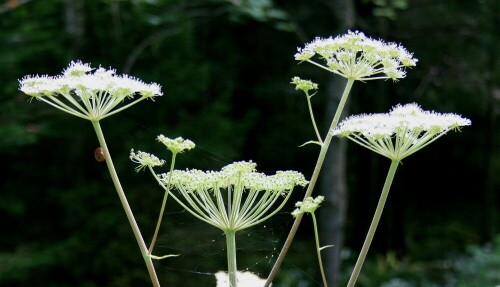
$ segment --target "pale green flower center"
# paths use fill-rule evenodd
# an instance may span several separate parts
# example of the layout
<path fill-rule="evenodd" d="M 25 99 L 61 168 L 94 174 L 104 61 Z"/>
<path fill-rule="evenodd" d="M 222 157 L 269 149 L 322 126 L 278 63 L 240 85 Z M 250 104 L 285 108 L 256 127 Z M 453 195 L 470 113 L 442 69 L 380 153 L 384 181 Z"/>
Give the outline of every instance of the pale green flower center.
<path fill-rule="evenodd" d="M 319 196 L 315 198 L 309 197 L 302 201 L 297 202 L 295 206 L 297 207 L 292 213 L 293 216 L 296 217 L 301 214 L 306 213 L 311 213 L 315 212 L 317 208 L 319 208 L 320 204 L 324 201 L 324 197 L 323 196 Z"/>
<path fill-rule="evenodd" d="M 165 135 L 159 135 L 157 138 L 158 141 L 162 143 L 166 146 L 168 150 L 175 154 L 188 150 L 195 148 L 195 143 L 188 139 L 183 139 L 182 137 L 178 137 L 174 139 L 169 138 L 164 136 Z"/>

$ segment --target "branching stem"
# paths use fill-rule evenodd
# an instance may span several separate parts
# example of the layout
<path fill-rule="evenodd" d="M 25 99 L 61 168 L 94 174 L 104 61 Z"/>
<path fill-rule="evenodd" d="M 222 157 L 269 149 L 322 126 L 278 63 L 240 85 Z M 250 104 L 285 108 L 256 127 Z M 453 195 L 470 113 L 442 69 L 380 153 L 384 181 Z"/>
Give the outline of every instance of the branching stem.
<path fill-rule="evenodd" d="M 164 196 L 162 204 L 157 223 L 151 244 L 148 250 L 148 254 L 151 255 L 153 251 L 154 247 L 158 234 L 162 221 L 169 193 L 168 190 L 170 190 L 170 185 L 172 174 L 173 169 L 174 169 L 176 157 L 176 153 L 172 153 L 172 157 L 170 169 L 170 175 L 168 179 L 168 182 Z M 151 173 L 155 174 L 153 169 L 150 165 L 149 168 L 151 172 Z"/>
<path fill-rule="evenodd" d="M 323 142 L 318 130 L 315 120 L 311 103 L 311 97 L 315 94 L 311 95 L 310 96 L 308 92 L 306 92 L 306 97 L 308 105 L 308 108 L 310 113 L 311 119 L 316 135 L 318 139 L 319 143 L 323 144 Z"/>
<path fill-rule="evenodd" d="M 348 79 L 341 99 L 336 112 L 322 146 L 321 147 L 320 153 L 308 187 L 304 196 L 304 200 L 312 194 L 328 149 L 329 145 L 331 141 L 332 137 L 330 130 L 335 128 L 338 123 L 348 97 L 350 91 L 355 80 L 353 79 Z M 264 287 L 269 287 L 277 273 L 284 258 L 285 257 L 297 231 L 303 216 L 303 214 L 299 214 L 296 218 L 291 229 L 282 249 L 272 270 L 268 277 Z"/>

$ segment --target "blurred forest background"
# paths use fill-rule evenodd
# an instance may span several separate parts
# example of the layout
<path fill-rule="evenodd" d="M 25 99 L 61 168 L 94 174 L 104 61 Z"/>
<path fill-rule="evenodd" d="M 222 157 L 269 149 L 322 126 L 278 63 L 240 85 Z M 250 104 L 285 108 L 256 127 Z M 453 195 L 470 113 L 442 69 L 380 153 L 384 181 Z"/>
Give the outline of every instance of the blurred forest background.
<path fill-rule="evenodd" d="M 94 161 L 93 152 L 98 145 L 91 124 L 30 99 L 19 91 L 17 80 L 28 74 L 59 74 L 71 60 L 77 59 L 163 85 L 164 96 L 152 101 L 146 101 L 101 122 L 117 169 L 147 243 L 152 235 L 163 192 L 147 173 L 136 173 L 128 157 L 131 148 L 168 155 L 154 139 L 159 132 L 171 137 L 182 136 L 193 140 L 198 148 L 179 157 L 177 168 L 218 169 L 233 161 L 250 159 L 258 163 L 258 170 L 268 173 L 281 169 L 294 169 L 311 176 L 319 149 L 315 146 L 297 147 L 314 137 L 304 96 L 288 84 L 294 75 L 319 83 L 320 90 L 313 100 L 321 131 L 324 135 L 335 110 L 338 90 L 342 91 L 345 81 L 306 63 L 300 65 L 292 58 L 297 48 L 319 36 L 326 37 L 357 29 L 372 37 L 402 44 L 420 60 L 401 82 L 377 81 L 355 83 L 349 103 L 349 113 L 385 112 L 398 103 L 418 102 L 426 110 L 457 113 L 472 119 L 472 126 L 450 134 L 407 159 L 399 169 L 384 214 L 357 286 L 399 287 L 422 286 L 492 287 L 500 284 L 500 258 L 499 215 L 500 163 L 498 115 L 500 103 L 499 42 L 499 0 L 313 0 L 309 1 L 287 0 L 12 0 L 0 2 L 0 154 L 3 159 L 0 188 L 0 286 L 111 286 L 150 286 L 148 275 L 104 164 Z M 328 199 L 320 210 L 322 245 L 336 245 L 324 251 L 330 287 L 345 286 L 370 222 L 390 161 L 345 141 L 334 142 L 315 195 L 324 194 Z M 182 254 L 178 257 L 156 262 L 162 286 L 215 286 L 214 272 L 226 269 L 222 233 L 195 220 L 171 200 L 159 239 L 158 254 Z M 293 203 L 302 199 L 303 190 L 297 190 L 285 209 L 265 226 L 257 226 L 237 238 L 239 265 L 266 278 L 292 223 Z M 306 216 L 273 287 L 321 286 L 314 248 L 311 220 Z"/>

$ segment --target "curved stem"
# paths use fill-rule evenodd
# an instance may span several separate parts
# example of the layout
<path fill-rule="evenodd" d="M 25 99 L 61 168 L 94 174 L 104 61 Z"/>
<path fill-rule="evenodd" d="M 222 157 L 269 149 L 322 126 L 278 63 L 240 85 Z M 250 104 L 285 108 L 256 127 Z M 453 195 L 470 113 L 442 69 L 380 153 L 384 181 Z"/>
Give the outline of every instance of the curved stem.
<path fill-rule="evenodd" d="M 348 79 L 343 94 L 332 122 L 320 151 L 316 165 L 308 187 L 304 196 L 304 200 L 312 194 L 328 149 L 330 143 L 332 138 L 332 133 L 331 135 L 330 130 L 334 129 L 338 123 L 350 91 L 355 80 L 353 79 Z M 297 231 L 303 216 L 303 214 L 299 214 L 296 218 L 290 231 L 288 236 L 271 272 L 268 277 L 264 287 L 268 287 L 276 275 L 284 258 L 285 257 Z"/>
<path fill-rule="evenodd" d="M 306 95 L 308 106 L 309 111 L 312 123 L 317 137 L 319 142 L 322 144 L 323 144 L 322 140 L 317 127 L 315 120 L 311 103 L 311 97 L 306 91 Z"/>
<path fill-rule="evenodd" d="M 121 203 L 123 207 L 135 237 L 145 261 L 146 266 L 147 268 L 154 287 L 159 287 L 160 285 L 151 258 L 147 256 L 147 248 L 131 209 L 129 205 L 125 194 L 123 190 L 111 158 L 102 130 L 100 126 L 99 121 L 91 121 L 96 133 L 98 140 L 100 144 L 105 157 L 105 161 Z"/>
<path fill-rule="evenodd" d="M 353 287 L 356 282 L 369 249 L 376 230 L 382 214 L 384 207 L 395 173 L 400 161 L 398 160 L 392 160 L 380 198 L 373 218 L 371 224 L 355 266 L 348 283 L 347 287 Z"/>
<path fill-rule="evenodd" d="M 232 230 L 226 230 L 225 232 L 227 244 L 227 253 L 228 267 L 229 283 L 230 281 L 229 287 L 237 287 L 237 279 L 236 275 L 237 271 L 236 252 L 235 234 L 236 232 Z"/>
<path fill-rule="evenodd" d="M 165 209 L 169 193 L 166 190 L 165 192 L 162 204 L 157 223 L 151 244 L 148 250 L 148 254 L 151 255 L 156 241 L 161 224 Z M 166 187 L 168 191 L 170 189 L 170 185 L 172 174 L 173 169 L 174 169 L 176 157 L 176 153 L 172 153 L 172 158 L 170 170 L 170 175 L 168 179 L 167 187 Z M 154 174 L 154 172 L 151 166 L 149 166 L 151 172 Z"/>
<path fill-rule="evenodd" d="M 324 287 L 327 287 L 327 282 L 326 277 L 324 271 L 321 255 L 321 251 L 320 249 L 318 232 L 317 227 L 317 223 L 316 218 L 314 212 L 311 212 L 312 217 L 313 221 L 314 231 L 315 235 L 316 247 L 319 265 L 323 281 Z"/>

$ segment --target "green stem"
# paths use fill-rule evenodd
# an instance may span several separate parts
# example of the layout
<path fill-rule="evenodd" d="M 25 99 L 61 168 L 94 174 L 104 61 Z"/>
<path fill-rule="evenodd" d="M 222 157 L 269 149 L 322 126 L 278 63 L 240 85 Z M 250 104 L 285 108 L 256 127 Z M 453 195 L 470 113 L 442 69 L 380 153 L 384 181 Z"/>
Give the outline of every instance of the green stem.
<path fill-rule="evenodd" d="M 323 163 L 330 143 L 332 138 L 330 130 L 335 128 L 337 125 L 343 110 L 348 97 L 350 91 L 355 80 L 353 79 L 348 79 L 343 94 L 332 122 L 320 151 L 314 171 L 304 197 L 304 200 L 312 194 Z M 264 287 L 269 287 L 277 273 L 284 258 L 289 249 L 292 242 L 297 231 L 303 216 L 303 214 L 299 214 L 296 218 L 286 240 L 278 257 L 268 277 Z"/>
<path fill-rule="evenodd" d="M 316 245 L 318 260 L 321 273 L 324 285 L 324 287 L 327 287 L 327 283 L 326 278 L 324 271 L 323 266 L 321 255 L 318 232 L 317 227 L 317 221 L 314 212 L 311 212 L 312 217 L 313 221 L 314 230 L 315 236 Z"/>
<path fill-rule="evenodd" d="M 145 262 L 147 268 L 154 287 L 159 287 L 160 285 L 151 258 L 147 256 L 147 248 L 138 226 L 121 185 L 110 155 L 102 130 L 100 126 L 99 121 L 91 121 L 96 133 L 98 140 L 100 144 L 105 157 L 105 161 L 121 203 L 123 207 L 141 252 L 144 258 Z"/>
<path fill-rule="evenodd" d="M 153 251 L 155 244 L 159 231 L 164 213 L 168 196 L 169 195 L 168 190 L 170 190 L 170 185 L 172 174 L 173 169 L 174 169 L 176 157 L 176 153 L 172 153 L 172 159 L 170 169 L 170 173 L 163 200 L 156 227 L 155 230 L 151 244 L 148 251 L 148 254 L 151 255 Z M 149 166 L 151 172 L 154 174 L 154 172 L 151 166 Z"/>
<path fill-rule="evenodd" d="M 323 144 L 322 140 L 320 135 L 315 121 L 315 117 L 314 116 L 312 107 L 310 98 L 313 97 L 309 95 L 307 91 L 306 94 L 306 95 L 308 106 L 309 111 L 312 123 L 317 137 L 319 142 L 322 144 Z"/>
<path fill-rule="evenodd" d="M 227 244 L 227 250 L 228 270 L 229 280 L 230 284 L 229 287 L 237 287 L 237 280 L 236 275 L 237 271 L 236 252 L 235 234 L 236 232 L 232 230 L 226 230 L 225 232 Z"/>
<path fill-rule="evenodd" d="M 353 287 L 356 282 L 369 249 L 376 230 L 382 214 L 386 200 L 398 166 L 400 161 L 398 160 L 392 160 L 390 168 L 388 172 L 382 192 L 374 215 L 368 233 L 366 237 L 360 253 L 355 266 L 348 283 L 347 287 Z"/>

